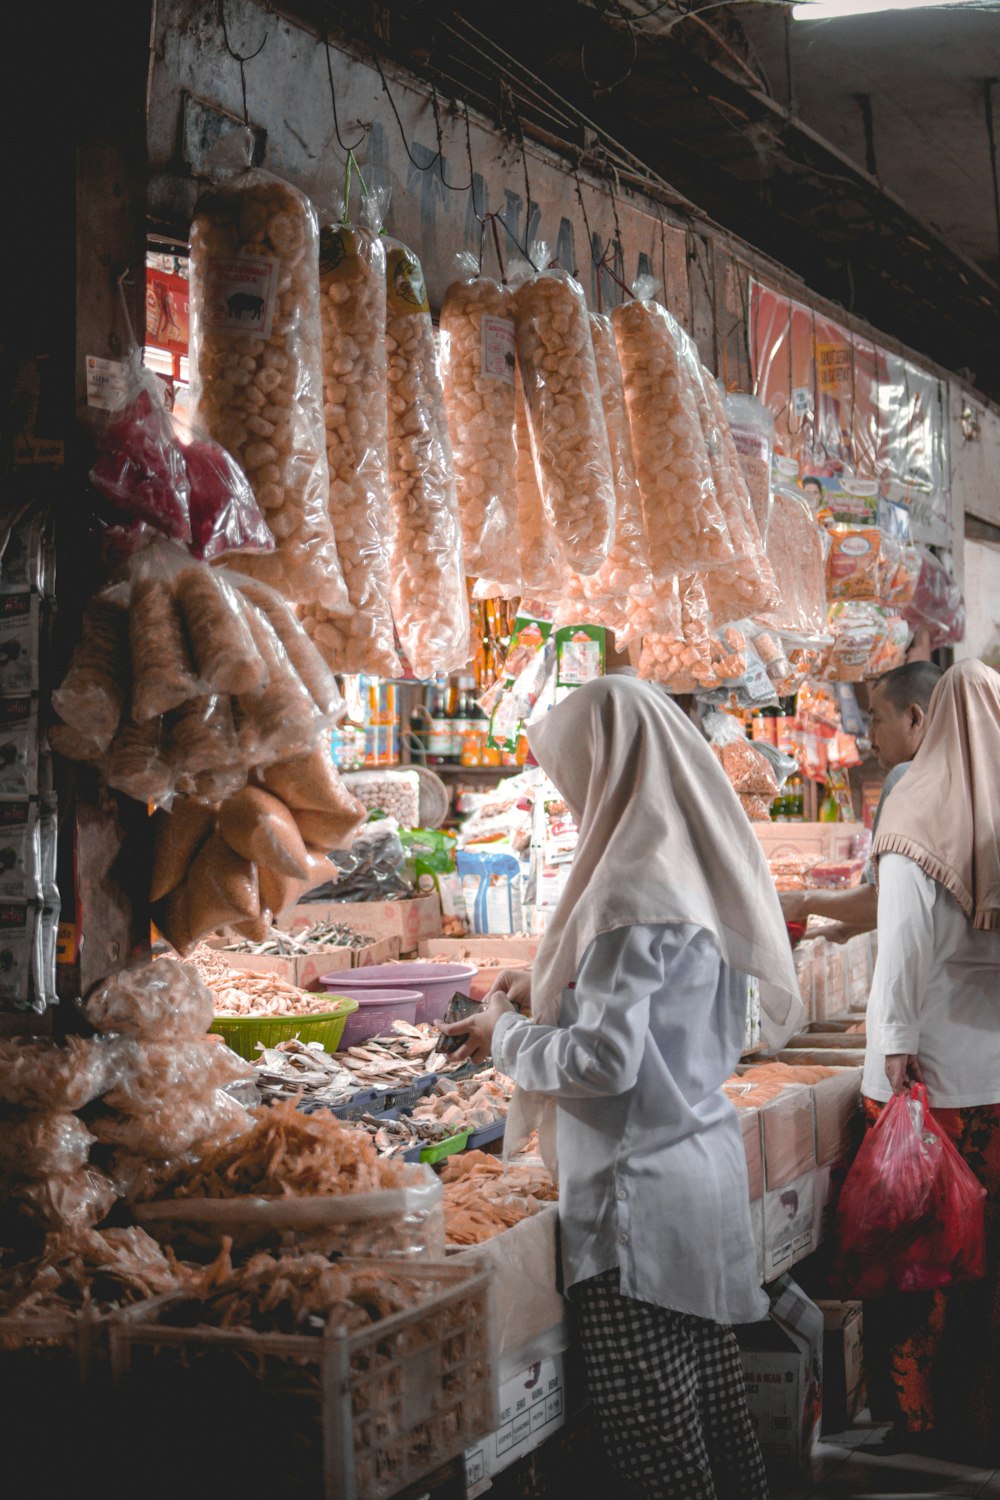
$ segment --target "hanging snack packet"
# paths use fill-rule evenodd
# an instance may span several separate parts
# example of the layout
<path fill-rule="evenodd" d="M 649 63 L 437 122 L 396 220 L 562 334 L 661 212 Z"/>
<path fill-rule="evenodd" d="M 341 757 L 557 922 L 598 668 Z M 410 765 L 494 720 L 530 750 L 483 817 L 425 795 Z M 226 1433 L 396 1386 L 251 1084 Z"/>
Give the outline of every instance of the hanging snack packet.
<path fill-rule="evenodd" d="M 830 600 L 878 600 L 882 536 L 878 527 L 836 526 L 830 529 L 831 545 L 827 561 L 827 590 Z"/>
<path fill-rule="evenodd" d="M 163 400 L 162 387 L 156 375 L 142 367 L 142 352 L 135 348 L 126 363 L 124 402 L 101 433 L 96 460 L 89 479 L 115 509 L 134 520 L 147 522 L 172 540 L 189 544 L 192 538 L 189 510 L 190 485 L 184 459 Z"/>
<path fill-rule="evenodd" d="M 197 438 L 183 446 L 184 461 L 190 488 L 189 506 L 192 537 L 190 549 L 193 556 L 204 561 L 214 561 L 231 553 L 272 553 L 275 549 L 275 540 L 259 508 L 243 471 L 229 453 L 217 443 L 205 439 Z"/>
<path fill-rule="evenodd" d="M 744 393 L 728 393 L 724 400 L 725 412 L 739 459 L 740 466 L 748 488 L 759 533 L 766 546 L 772 499 L 772 458 L 774 446 L 774 417 L 767 407 L 755 397 Z"/>
<path fill-rule="evenodd" d="M 129 663 L 128 615 L 121 589 L 111 589 L 95 596 L 84 610 L 80 640 L 74 649 L 66 676 L 52 695 L 52 706 L 65 723 L 101 752 L 109 746 L 119 723 L 127 690 Z"/>

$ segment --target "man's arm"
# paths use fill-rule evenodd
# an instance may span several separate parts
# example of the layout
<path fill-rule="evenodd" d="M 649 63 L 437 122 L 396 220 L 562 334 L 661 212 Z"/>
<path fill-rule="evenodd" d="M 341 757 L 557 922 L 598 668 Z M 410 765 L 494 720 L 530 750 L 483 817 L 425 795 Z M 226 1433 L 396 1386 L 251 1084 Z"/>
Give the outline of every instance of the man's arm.
<path fill-rule="evenodd" d="M 856 932 L 871 931 L 877 927 L 878 893 L 875 885 L 864 884 L 847 890 L 815 890 L 778 893 L 786 922 L 805 922 L 810 915 L 836 920 Z"/>

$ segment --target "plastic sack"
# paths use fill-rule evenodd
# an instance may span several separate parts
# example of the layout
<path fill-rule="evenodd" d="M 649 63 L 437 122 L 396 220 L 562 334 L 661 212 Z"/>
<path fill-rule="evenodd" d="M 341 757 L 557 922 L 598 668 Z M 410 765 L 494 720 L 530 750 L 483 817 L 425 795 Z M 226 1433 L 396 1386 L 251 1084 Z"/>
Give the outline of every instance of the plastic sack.
<path fill-rule="evenodd" d="M 827 559 L 827 596 L 833 600 L 877 600 L 880 596 L 882 534 L 877 527 L 837 526 L 830 529 L 831 546 Z"/>
<path fill-rule="evenodd" d="M 341 874 L 335 885 L 315 893 L 317 899 L 360 901 L 390 900 L 413 896 L 414 888 L 404 873 L 406 856 L 395 820 L 387 819 L 366 826 L 358 833 L 350 850 L 334 852 L 331 859 Z"/>
<path fill-rule="evenodd" d="M 13 1038 L 0 1043 L 0 1104 L 32 1112 L 67 1112 L 81 1109 L 105 1092 L 112 1084 L 116 1071 L 115 1053 L 104 1041 L 70 1036 L 63 1045 L 42 1038 Z"/>
<path fill-rule="evenodd" d="M 724 407 L 743 475 L 747 485 L 758 529 L 762 540 L 767 544 L 772 498 L 772 459 L 774 444 L 774 417 L 767 407 L 755 397 L 744 393 L 730 393 L 725 396 Z"/>
<path fill-rule="evenodd" d="M 219 815 L 218 831 L 232 849 L 243 858 L 300 880 L 306 879 L 310 873 L 306 847 L 292 814 L 282 801 L 262 788 L 248 787 L 222 804 Z"/>
<path fill-rule="evenodd" d="M 190 566 L 181 570 L 174 579 L 173 590 L 199 678 L 207 692 L 237 694 L 257 691 L 267 685 L 267 669 L 258 651 L 239 593 L 227 584 L 219 571 L 205 567 Z"/>
<path fill-rule="evenodd" d="M 415 254 L 397 241 L 387 239 L 387 308 L 389 480 L 393 538 L 391 556 L 390 591 L 393 619 L 409 665 L 420 680 L 464 667 L 469 654 L 470 621 L 455 482 L 443 399 L 437 367 L 433 329 L 422 268 Z"/>
<path fill-rule="evenodd" d="M 762 623 L 795 643 L 807 646 L 828 641 L 825 572 L 825 559 L 828 540 L 809 509 L 808 503 L 798 491 L 777 487 L 773 496 L 771 519 L 767 539 L 767 553 L 780 584 L 781 598 L 777 607 L 758 616 Z"/>
<path fill-rule="evenodd" d="M 324 658 L 284 600 L 274 591 L 259 583 L 246 581 L 239 585 L 243 598 L 260 610 L 276 634 L 293 669 L 302 680 L 320 713 L 333 722 L 339 722 L 345 711 L 345 705 L 335 678 Z"/>
<path fill-rule="evenodd" d="M 700 378 L 697 357 L 686 334 L 667 310 L 652 300 L 637 299 L 620 305 L 611 313 L 621 367 L 652 571 L 656 578 L 726 562 L 732 554 L 727 528 L 716 498 L 710 464 L 698 412 L 695 389 Z"/>
<path fill-rule="evenodd" d="M 222 446 L 206 439 L 196 438 L 182 447 L 190 490 L 189 506 L 192 537 L 190 551 L 198 559 L 211 562 L 231 553 L 266 553 L 275 551 L 274 538 L 257 504 L 247 479 L 239 465 Z"/>
<path fill-rule="evenodd" d="M 259 867 L 242 857 L 215 830 L 197 853 L 182 884 L 169 895 L 155 914 L 157 925 L 164 936 L 179 953 L 186 953 L 202 937 L 223 927 L 258 918 L 262 910 Z"/>
<path fill-rule="evenodd" d="M 4 1176 L 31 1177 L 54 1173 L 68 1173 L 86 1166 L 95 1137 L 75 1115 L 70 1113 L 48 1113 L 5 1122 L 0 1130 L 0 1171 Z"/>
<path fill-rule="evenodd" d="M 98 985 L 82 1003 L 83 1015 L 98 1032 L 116 1032 L 155 1039 L 200 1036 L 207 1032 L 214 1016 L 214 998 L 194 970 L 171 958 L 161 958 L 114 974 Z"/>
<path fill-rule="evenodd" d="M 13 1184 L 8 1194 L 19 1210 L 52 1232 L 72 1235 L 91 1228 L 105 1218 L 118 1198 L 116 1187 L 105 1174 L 91 1167 L 80 1170 L 50 1174 L 36 1181 Z"/>
<path fill-rule="evenodd" d="M 912 600 L 904 611 L 905 618 L 915 628 L 921 625 L 929 626 L 931 649 L 938 649 L 944 645 L 958 643 L 964 639 L 966 624 L 966 608 L 962 591 L 945 566 L 928 548 L 921 546 L 916 549 L 920 557 L 921 569 Z"/>
<path fill-rule="evenodd" d="M 120 1081 L 106 1093 L 105 1102 L 108 1108 L 135 1115 L 149 1113 L 168 1107 L 178 1088 L 189 1096 L 202 1098 L 216 1090 L 254 1077 L 254 1066 L 213 1038 L 162 1041 L 134 1038 L 118 1038 L 113 1046 Z"/>
<path fill-rule="evenodd" d="M 869 664 L 887 638 L 888 622 L 885 612 L 873 603 L 853 601 L 847 603 L 831 604 L 828 613 L 829 629 L 833 642 L 824 676 L 836 681 L 855 682 L 864 680 Z"/>
<path fill-rule="evenodd" d="M 350 609 L 328 512 L 329 484 L 323 417 L 318 221 L 309 201 L 297 189 L 265 172 L 252 169 L 202 195 L 196 207 L 191 232 L 191 369 L 196 425 L 230 452 L 245 474 L 277 545 L 273 554 L 244 557 L 241 567 L 275 586 L 287 598 L 345 613 Z"/>
<path fill-rule="evenodd" d="M 266 669 L 266 688 L 236 696 L 232 702 L 242 752 L 248 763 L 261 766 L 306 752 L 315 741 L 324 720 L 306 685 L 295 670 L 271 623 L 257 607 L 246 601 L 245 617 L 258 654 Z"/>
<path fill-rule="evenodd" d="M 74 649 L 66 676 L 52 695 L 52 706 L 68 726 L 82 735 L 99 754 L 108 748 L 118 727 L 126 695 L 129 658 L 128 614 L 119 590 L 110 590 L 93 597 L 84 612 L 80 639 Z"/>
<path fill-rule="evenodd" d="M 170 580 L 160 576 L 144 576 L 136 579 L 132 588 L 129 613 L 129 629 L 132 684 L 131 717 L 137 724 L 144 724 L 159 717 L 199 694 L 199 685 L 183 623 Z"/>
<path fill-rule="evenodd" d="M 698 574 L 688 573 L 678 580 L 680 596 L 680 629 L 677 634 L 644 634 L 637 674 L 642 678 L 657 682 L 676 693 L 689 693 L 716 686 L 718 679 L 713 663 L 709 613 L 703 585 Z"/>
<path fill-rule="evenodd" d="M 515 421 L 515 362 L 514 295 L 510 288 L 482 275 L 474 257 L 463 254 L 460 259 L 461 278 L 446 288 L 440 314 L 442 386 L 452 448 L 467 572 L 473 576 L 498 577 L 517 545 L 517 509 Z"/>
<path fill-rule="evenodd" d="M 901 610 L 912 603 L 922 569 L 922 561 L 917 547 L 882 533 L 878 577 L 878 597 L 881 603 Z"/>
<path fill-rule="evenodd" d="M 193 1096 L 182 1086 L 175 1092 L 164 1095 L 148 1113 L 100 1115 L 92 1121 L 94 1135 L 104 1145 L 118 1148 L 130 1154 L 166 1161 L 188 1151 L 210 1149 L 249 1132 L 254 1122 L 247 1110 L 228 1094 L 218 1089 L 204 1098 Z"/>
<path fill-rule="evenodd" d="M 518 368 L 525 398 L 530 439 L 546 523 L 555 536 L 567 565 L 581 576 L 595 573 L 606 559 L 614 536 L 616 499 L 607 432 L 585 296 L 579 283 L 564 270 L 542 270 L 525 278 L 515 293 L 515 330 Z M 544 264 L 547 254 L 536 246 L 535 264 Z"/>
<path fill-rule="evenodd" d="M 330 666 L 338 672 L 363 672 L 392 677 L 400 673 L 389 603 L 390 514 L 389 510 L 386 324 L 386 254 L 376 228 L 340 224 L 320 231 L 320 308 L 323 338 L 324 414 L 330 482 L 330 515 L 353 613 L 344 619 L 315 604 L 304 608 L 303 622 Z"/>
<path fill-rule="evenodd" d="M 740 722 L 728 714 L 713 712 L 706 716 L 702 726 L 715 755 L 726 774 L 734 790 L 741 795 L 766 797 L 770 800 L 779 793 L 778 783 L 768 758 L 760 752 L 759 748 L 748 740 Z"/>
<path fill-rule="evenodd" d="M 198 775 L 205 772 L 215 772 L 230 768 L 241 760 L 241 749 L 234 722 L 229 695 L 208 695 L 192 699 L 164 719 L 164 754 L 173 773 L 175 790 L 186 795 L 193 793 Z"/>
<path fill-rule="evenodd" d="M 215 808 L 189 797 L 177 798 L 170 812 L 160 811 L 155 814 L 153 822 L 153 855 L 150 894 L 150 902 L 158 902 L 182 883 L 194 858 L 215 827 L 217 812 Z"/>
<path fill-rule="evenodd" d="M 145 521 L 172 540 L 189 543 L 192 536 L 189 511 L 190 484 L 181 447 L 175 437 L 171 419 L 165 407 L 159 378 L 142 366 L 140 350 L 134 350 L 127 361 L 123 404 L 101 432 L 94 468 L 90 471 L 91 482 L 114 507 L 136 521 Z"/>
<path fill-rule="evenodd" d="M 905 620 L 898 616 L 891 615 L 886 618 L 884 631 L 877 640 L 865 667 L 865 678 L 877 678 L 905 663 L 906 655 L 912 636 L 911 628 Z"/>
<path fill-rule="evenodd" d="M 894 1094 L 863 1141 L 842 1188 L 837 1213 L 841 1276 L 855 1297 L 875 1297 L 895 1292 L 924 1292 L 983 1277 L 986 1269 L 984 1214 L 986 1191 L 931 1114 L 925 1086 L 915 1083 L 908 1093 Z"/>
<path fill-rule="evenodd" d="M 126 712 L 105 759 L 100 764 L 109 786 L 138 801 L 161 807 L 169 807 L 175 792 L 175 772 L 168 761 L 161 719 L 152 719 L 138 725 Z"/>

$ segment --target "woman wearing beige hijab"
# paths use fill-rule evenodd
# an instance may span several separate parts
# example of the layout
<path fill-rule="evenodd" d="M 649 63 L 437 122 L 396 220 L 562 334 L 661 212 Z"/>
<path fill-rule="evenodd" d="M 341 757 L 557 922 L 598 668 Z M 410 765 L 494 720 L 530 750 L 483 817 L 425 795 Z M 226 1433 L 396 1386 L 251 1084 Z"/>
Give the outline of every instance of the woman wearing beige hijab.
<path fill-rule="evenodd" d="M 1000 1295 L 997 1275 L 1000 1205 L 1000 676 L 977 660 L 954 666 L 942 677 L 930 701 L 925 737 L 908 773 L 885 803 L 873 851 L 878 870 L 878 957 L 869 1005 L 863 1086 L 868 1123 L 873 1124 L 888 1098 L 919 1078 L 926 1083 L 933 1113 L 987 1190 L 988 1273 L 985 1281 L 944 1292 L 883 1298 L 866 1304 L 865 1335 L 873 1413 L 895 1419 L 895 1443 L 906 1448 L 1000 1457 Z"/>
<path fill-rule="evenodd" d="M 762 1500 L 767 1490 L 760 1453 L 746 1405 L 739 1352 L 730 1325 L 766 1317 L 750 1223 L 746 1166 L 737 1117 L 720 1086 L 739 1060 L 744 1034 L 748 974 L 760 977 L 768 1039 L 779 1045 L 803 1016 L 785 926 L 759 843 L 723 773 L 701 735 L 662 689 L 623 675 L 581 687 L 528 732 L 532 751 L 572 810 L 580 833 L 571 873 L 529 978 L 498 980 L 483 1016 L 447 1029 L 470 1037 L 458 1056 L 486 1056 L 520 1085 L 507 1122 L 508 1150 L 538 1127 L 545 1158 L 558 1169 L 564 1284 L 575 1306 L 591 1394 L 606 1449 L 617 1474 L 638 1495 L 703 1500 Z"/>

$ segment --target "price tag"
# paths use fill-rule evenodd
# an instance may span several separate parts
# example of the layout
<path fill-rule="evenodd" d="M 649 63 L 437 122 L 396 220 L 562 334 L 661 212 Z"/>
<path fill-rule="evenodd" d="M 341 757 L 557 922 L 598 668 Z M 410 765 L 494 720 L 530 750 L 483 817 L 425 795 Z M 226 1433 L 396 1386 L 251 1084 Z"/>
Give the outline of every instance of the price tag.
<path fill-rule="evenodd" d="M 119 362 L 92 356 L 85 357 L 88 406 L 109 411 L 117 408 L 123 402 L 125 390 L 124 365 Z"/>

